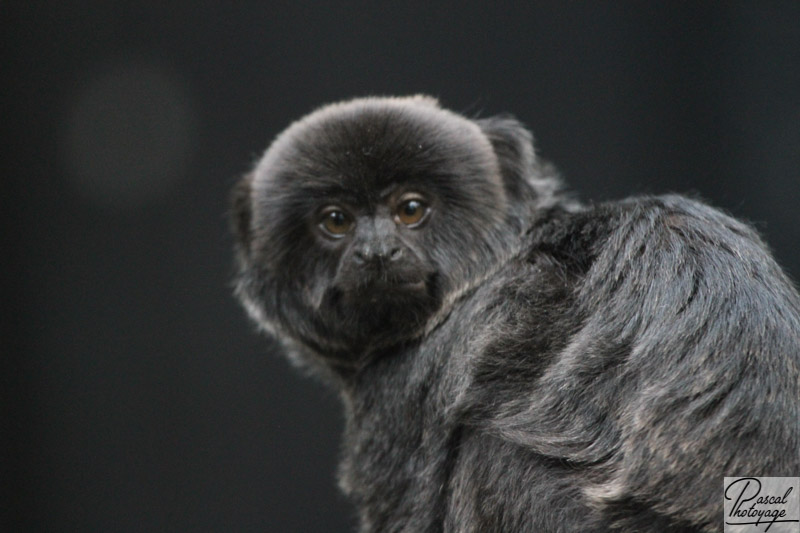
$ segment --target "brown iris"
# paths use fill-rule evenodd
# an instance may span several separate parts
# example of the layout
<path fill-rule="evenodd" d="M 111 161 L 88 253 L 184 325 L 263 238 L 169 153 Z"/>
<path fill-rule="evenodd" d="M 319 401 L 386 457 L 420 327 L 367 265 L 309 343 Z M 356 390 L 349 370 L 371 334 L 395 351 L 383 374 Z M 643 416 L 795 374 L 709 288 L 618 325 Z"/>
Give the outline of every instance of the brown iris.
<path fill-rule="evenodd" d="M 420 197 L 416 196 L 403 196 L 397 206 L 395 215 L 396 220 L 407 226 L 413 227 L 419 224 L 425 217 L 428 211 L 428 207 Z"/>
<path fill-rule="evenodd" d="M 331 207 L 323 211 L 320 225 L 328 234 L 334 237 L 342 237 L 348 232 L 349 232 L 353 225 L 353 219 L 341 209 L 335 207 Z"/>

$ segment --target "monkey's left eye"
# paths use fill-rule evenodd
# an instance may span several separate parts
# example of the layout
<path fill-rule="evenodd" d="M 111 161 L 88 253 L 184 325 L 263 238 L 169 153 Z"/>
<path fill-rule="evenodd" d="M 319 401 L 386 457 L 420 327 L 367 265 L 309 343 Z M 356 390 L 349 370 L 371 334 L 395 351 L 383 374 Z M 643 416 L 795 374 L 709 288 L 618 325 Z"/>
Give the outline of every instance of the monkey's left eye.
<path fill-rule="evenodd" d="M 353 219 L 345 212 L 338 208 L 333 207 L 323 210 L 320 226 L 326 233 L 335 238 L 340 238 L 350 231 L 354 223 Z"/>
<path fill-rule="evenodd" d="M 415 195 L 407 195 L 402 197 L 397 205 L 395 216 L 395 220 L 409 227 L 413 227 L 421 223 L 429 211 L 427 204 L 419 197 Z"/>

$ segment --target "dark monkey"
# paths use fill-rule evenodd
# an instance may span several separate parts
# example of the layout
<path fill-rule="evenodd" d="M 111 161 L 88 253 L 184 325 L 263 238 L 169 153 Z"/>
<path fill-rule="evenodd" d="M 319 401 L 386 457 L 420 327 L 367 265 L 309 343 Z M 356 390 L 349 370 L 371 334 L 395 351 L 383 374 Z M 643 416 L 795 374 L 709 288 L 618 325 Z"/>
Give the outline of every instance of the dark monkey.
<path fill-rule="evenodd" d="M 359 99 L 324 107 L 288 127 L 234 191 L 234 225 L 237 237 L 237 295 L 258 325 L 282 341 L 292 360 L 324 379 L 340 393 L 347 419 L 339 483 L 358 508 L 362 532 L 627 532 L 722 531 L 723 476 L 800 476 L 800 297 L 753 229 L 699 202 L 678 196 L 645 197 L 585 206 L 564 195 L 552 170 L 535 157 L 530 134 L 511 117 L 472 120 L 441 108 L 429 97 Z"/>

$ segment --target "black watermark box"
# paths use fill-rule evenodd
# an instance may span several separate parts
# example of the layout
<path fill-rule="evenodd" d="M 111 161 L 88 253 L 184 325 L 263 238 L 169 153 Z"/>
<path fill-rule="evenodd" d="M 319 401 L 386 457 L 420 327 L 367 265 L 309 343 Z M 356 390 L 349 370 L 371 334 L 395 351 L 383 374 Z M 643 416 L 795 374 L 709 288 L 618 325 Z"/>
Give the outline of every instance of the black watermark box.
<path fill-rule="evenodd" d="M 724 533 L 800 533 L 800 477 L 724 477 Z"/>

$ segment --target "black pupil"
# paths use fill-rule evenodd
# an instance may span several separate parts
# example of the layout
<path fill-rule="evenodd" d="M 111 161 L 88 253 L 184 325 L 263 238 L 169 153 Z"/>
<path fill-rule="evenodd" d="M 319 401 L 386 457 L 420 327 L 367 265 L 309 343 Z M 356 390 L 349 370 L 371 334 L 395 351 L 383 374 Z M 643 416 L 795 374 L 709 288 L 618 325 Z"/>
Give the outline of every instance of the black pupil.
<path fill-rule="evenodd" d="M 345 215 L 341 212 L 335 211 L 330 213 L 329 218 L 333 226 L 338 227 L 344 226 L 346 222 Z"/>
<path fill-rule="evenodd" d="M 420 207 L 420 202 L 412 200 L 405 203 L 404 208 L 404 212 L 406 216 L 412 217 L 415 215 Z"/>

